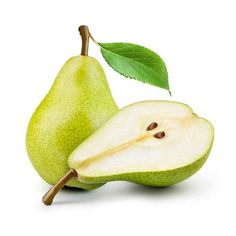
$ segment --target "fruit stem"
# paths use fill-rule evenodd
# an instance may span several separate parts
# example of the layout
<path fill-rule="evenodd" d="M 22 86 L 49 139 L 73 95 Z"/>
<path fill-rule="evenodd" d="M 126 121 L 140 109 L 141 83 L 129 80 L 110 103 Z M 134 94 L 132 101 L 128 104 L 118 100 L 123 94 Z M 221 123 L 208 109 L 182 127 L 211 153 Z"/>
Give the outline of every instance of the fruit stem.
<path fill-rule="evenodd" d="M 89 42 L 90 34 L 88 26 L 84 25 L 81 25 L 78 30 L 79 30 L 82 40 L 82 42 L 81 55 L 88 56 L 88 55 Z"/>
<path fill-rule="evenodd" d="M 68 181 L 72 179 L 72 178 L 77 176 L 77 172 L 73 169 L 70 169 L 66 174 L 66 175 L 61 178 L 55 185 L 51 187 L 49 191 L 43 196 L 42 200 L 45 205 L 51 205 L 55 196 L 64 186 Z"/>

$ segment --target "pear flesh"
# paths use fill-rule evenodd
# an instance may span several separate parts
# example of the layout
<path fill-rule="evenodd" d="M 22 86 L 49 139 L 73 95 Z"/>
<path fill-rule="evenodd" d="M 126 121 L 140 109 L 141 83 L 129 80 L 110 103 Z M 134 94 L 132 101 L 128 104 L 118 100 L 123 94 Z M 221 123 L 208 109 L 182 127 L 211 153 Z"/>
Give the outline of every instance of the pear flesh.
<path fill-rule="evenodd" d="M 50 184 L 55 184 L 61 176 L 69 171 L 68 158 L 71 153 L 77 146 L 94 132 L 100 126 L 119 110 L 112 96 L 103 69 L 96 59 L 88 56 L 74 56 L 66 62 L 57 76 L 49 92 L 33 114 L 28 127 L 26 141 L 27 151 L 30 159 L 34 167 L 43 179 Z M 100 185 L 89 185 L 73 180 L 66 185 L 87 189 L 92 189 Z"/>
<path fill-rule="evenodd" d="M 189 106 L 181 103 L 169 101 L 145 101 L 127 106 L 115 115 L 100 128 L 73 151 L 68 160 L 70 168 L 75 169 L 77 173 L 77 180 L 83 183 L 90 184 L 95 184 L 104 183 L 109 181 L 122 180 L 153 186 L 166 186 L 174 184 L 184 180 L 192 175 L 199 170 L 206 160 L 210 152 L 213 143 L 214 131 L 213 127 L 209 121 L 196 115 Z"/>

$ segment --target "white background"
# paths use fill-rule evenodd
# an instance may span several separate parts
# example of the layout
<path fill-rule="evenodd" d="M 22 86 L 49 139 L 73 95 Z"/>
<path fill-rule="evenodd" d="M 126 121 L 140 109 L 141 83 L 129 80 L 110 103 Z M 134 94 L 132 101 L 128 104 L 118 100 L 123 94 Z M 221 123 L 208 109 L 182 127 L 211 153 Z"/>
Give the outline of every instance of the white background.
<path fill-rule="evenodd" d="M 206 1 L 175 0 L 151 1 L 85 1 L 13 1 L 9 0 L 0 2 L 0 90 L 1 116 L 0 129 L 1 173 L 0 214 L 1 218 L 0 235 L 7 235 L 127 235 L 235 235 L 236 187 L 235 188 L 236 170 L 235 142 L 236 138 L 235 92 L 236 66 L 236 12 L 235 1 L 222 0 Z M 176 186 L 164 189 L 154 189 L 127 183 L 115 182 L 107 184 L 101 188 L 91 192 L 73 191 L 61 191 L 50 208 L 41 203 L 42 196 L 50 187 L 40 178 L 32 167 L 25 150 L 25 134 L 28 122 L 32 113 L 49 89 L 59 69 L 69 57 L 79 54 L 81 44 L 77 27 L 81 24 L 87 24 L 96 40 L 102 42 L 130 42 L 140 44 L 152 49 L 162 56 L 168 68 L 170 84 L 173 96 L 169 97 L 166 91 L 122 77 L 107 66 L 100 54 L 99 49 L 91 42 L 89 54 L 97 58 L 103 66 L 115 99 L 120 107 L 136 101 L 151 99 L 169 99 L 188 103 L 196 113 L 209 119 L 215 125 L 215 143 L 208 161 L 198 173 L 188 180 Z"/>

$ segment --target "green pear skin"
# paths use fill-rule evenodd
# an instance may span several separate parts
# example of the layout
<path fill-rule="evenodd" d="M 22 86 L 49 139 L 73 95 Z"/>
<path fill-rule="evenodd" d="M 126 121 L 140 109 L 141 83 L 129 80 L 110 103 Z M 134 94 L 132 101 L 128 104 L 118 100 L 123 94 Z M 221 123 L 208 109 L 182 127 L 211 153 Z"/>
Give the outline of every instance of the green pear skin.
<path fill-rule="evenodd" d="M 50 90 L 33 114 L 27 129 L 26 144 L 28 155 L 34 167 L 41 177 L 48 183 L 54 185 L 69 169 L 67 160 L 73 150 L 107 120 L 119 110 L 113 98 L 106 79 L 103 69 L 97 60 L 91 57 L 85 56 L 76 56 L 71 58 L 66 62 L 57 76 Z M 66 184 L 68 186 L 86 189 L 94 189 L 102 184 L 87 184 L 72 180 Z"/>

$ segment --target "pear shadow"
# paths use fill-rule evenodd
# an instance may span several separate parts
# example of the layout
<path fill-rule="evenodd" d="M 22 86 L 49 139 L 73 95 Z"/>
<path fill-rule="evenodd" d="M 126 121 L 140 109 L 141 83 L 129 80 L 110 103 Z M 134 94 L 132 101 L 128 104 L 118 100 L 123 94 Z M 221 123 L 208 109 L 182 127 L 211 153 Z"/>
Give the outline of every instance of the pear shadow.
<path fill-rule="evenodd" d="M 79 188 L 67 186 L 64 186 L 62 190 L 62 191 L 71 192 L 85 192 L 86 190 Z"/>
<path fill-rule="evenodd" d="M 104 185 L 99 188 L 92 190 L 86 190 L 68 187 L 64 188 L 58 195 L 55 199 L 53 205 L 82 204 L 95 204 L 120 200 L 127 199 L 141 198 L 145 198 L 148 200 L 174 199 L 177 197 L 185 196 L 190 193 L 194 192 L 193 186 L 187 183 L 183 183 L 171 186 L 165 187 L 155 187 L 140 185 L 132 183 L 124 182 L 116 181 L 118 182 L 111 182 Z"/>

